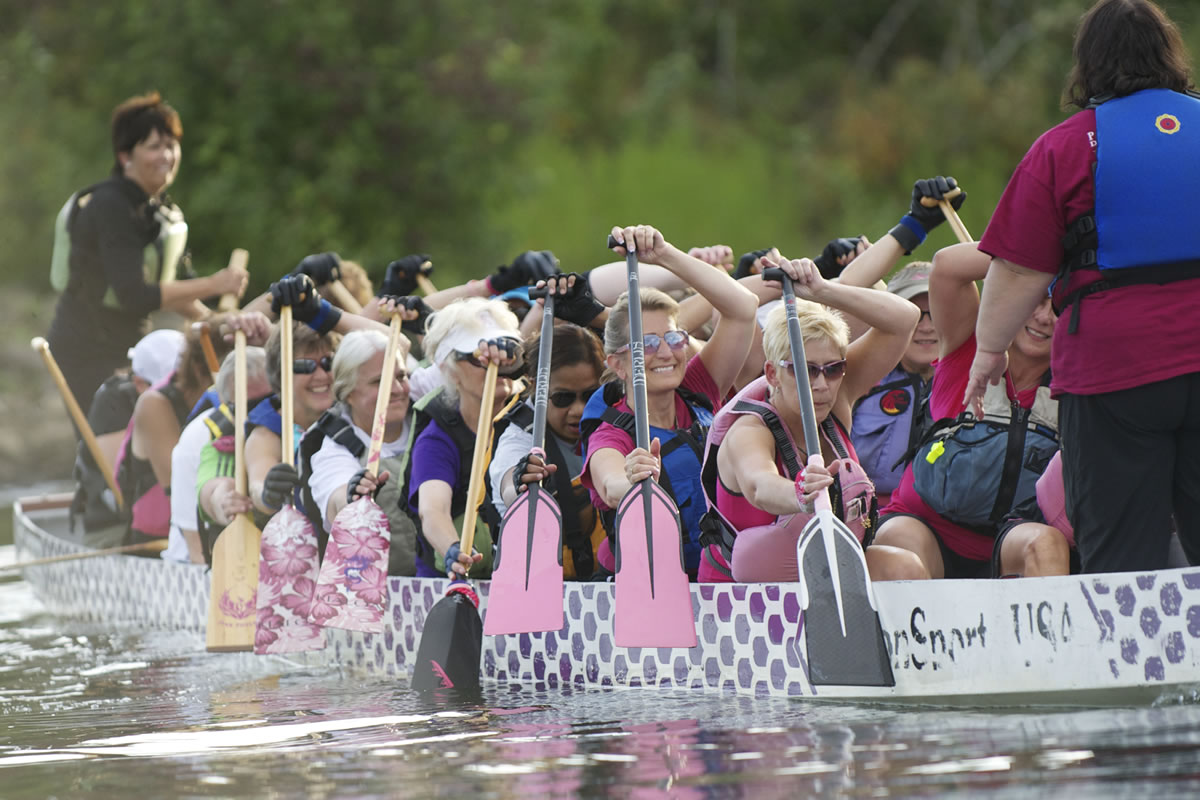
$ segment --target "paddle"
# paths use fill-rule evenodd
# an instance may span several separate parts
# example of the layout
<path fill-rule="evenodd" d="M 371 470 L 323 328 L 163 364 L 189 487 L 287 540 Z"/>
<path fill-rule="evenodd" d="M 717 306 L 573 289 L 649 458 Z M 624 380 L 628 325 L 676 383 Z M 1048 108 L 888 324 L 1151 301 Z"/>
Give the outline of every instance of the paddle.
<path fill-rule="evenodd" d="M 895 685 L 892 673 L 863 550 L 856 536 L 833 512 L 829 492 L 826 488 L 815 498 L 815 515 L 799 535 L 796 547 L 804 625 L 808 647 L 810 679 L 814 684 Z M 814 410 L 803 340 L 791 278 L 779 268 L 768 268 L 762 272 L 763 280 L 779 280 L 782 284 L 787 317 L 789 343 L 803 423 L 808 467 L 825 467 Z"/>
<path fill-rule="evenodd" d="M 634 484 L 619 503 L 616 513 L 614 644 L 625 647 L 694 647 L 697 643 L 691 596 L 683 560 L 681 522 L 674 500 L 651 477 Z M 644 346 L 636 248 L 626 254 L 629 305 L 630 349 L 632 361 L 632 390 L 630 398 L 635 414 L 637 447 L 648 451 L 651 445 L 648 418 Z M 608 248 L 620 246 L 610 234 Z"/>
<path fill-rule="evenodd" d="M 225 312 L 230 312 L 238 310 L 239 296 L 233 293 L 228 293 L 219 298 L 217 307 L 218 311 Z M 248 251 L 239 248 L 232 251 L 228 266 L 245 268 L 248 262 Z"/>
<path fill-rule="evenodd" d="M 388 598 L 387 572 L 391 533 L 387 515 L 370 495 L 365 495 L 342 508 L 333 522 L 309 615 L 310 620 L 321 625 L 371 633 L 382 633 L 384 626 L 383 617 Z M 401 325 L 399 313 L 392 313 L 388 340 L 384 356 L 366 465 L 367 474 L 374 479 L 378 474 L 380 456 L 392 386 L 395 381 L 396 365 Z"/>
<path fill-rule="evenodd" d="M 328 288 L 336 304 L 344 310 L 353 314 L 359 314 L 362 310 L 362 306 L 341 280 L 333 280 L 328 284 Z"/>
<path fill-rule="evenodd" d="M 32 348 L 41 355 L 51 376 L 55 383 L 66 406 L 90 453 L 113 495 L 118 508 L 124 508 L 123 496 L 115 479 L 112 468 L 100 447 L 98 441 L 50 350 L 47 341 L 41 337 L 35 337 L 31 342 Z"/>
<path fill-rule="evenodd" d="M 432 265 L 430 261 L 426 261 L 421 264 L 415 277 L 416 283 L 426 298 L 438 291 L 426 273 L 427 269 L 431 269 Z"/>
<path fill-rule="evenodd" d="M 167 547 L 168 541 L 165 537 L 136 544 L 113 547 L 79 553 L 74 553 L 35 559 L 23 562 L 8 564 L 0 566 L 0 572 L 20 570 L 25 568 L 75 560 L 127 553 L 144 552 L 160 552 Z"/>
<path fill-rule="evenodd" d="M 946 219 L 960 242 L 965 243 L 974 241 L 961 219 L 949 201 L 963 193 L 961 187 L 957 187 L 945 193 L 940 200 L 929 197 L 922 197 L 920 202 L 924 206 L 929 207 L 940 206 Z"/>
<path fill-rule="evenodd" d="M 549 490 L 535 483 L 528 485 L 508 509 L 501 523 L 483 631 L 487 635 L 561 630 L 564 624 L 562 555 L 562 520 L 560 508 Z M 536 378 L 532 451 L 546 458 L 544 449 L 553 330 L 554 297 L 544 287 L 530 290 L 530 299 L 545 298 Z M 522 477 L 514 474 L 514 483 Z"/>
<path fill-rule="evenodd" d="M 264 527 L 261 540 L 256 607 L 257 615 L 254 650 L 256 654 L 286 653 L 321 649 L 326 645 L 320 626 L 309 621 L 306 611 L 311 604 L 319 573 L 319 550 L 317 536 L 309 519 L 288 501 Z M 291 305 L 280 308 L 280 360 L 281 368 L 280 395 L 282 462 L 290 466 L 295 465 L 293 389 L 293 330 Z"/>
<path fill-rule="evenodd" d="M 212 376 L 213 383 L 216 383 L 220 365 L 210 335 L 210 323 L 206 321 L 193 323 L 192 329 L 197 333 L 206 362 Z"/>
<path fill-rule="evenodd" d="M 255 617 L 260 533 L 248 514 L 241 513 L 219 534 L 213 545 L 209 611 L 206 632 L 206 646 L 209 651 L 236 651 L 253 649 L 255 636 Z M 234 470 L 235 490 L 242 495 L 248 494 L 246 466 L 244 452 L 247 397 L 246 338 L 244 330 L 234 332 L 235 352 L 235 423 Z"/>
<path fill-rule="evenodd" d="M 411 686 L 418 691 L 445 689 L 469 690 L 478 688 L 483 629 L 478 612 L 478 597 L 466 579 L 455 579 L 445 595 L 433 606 L 426 618 L 417 654 Z M 485 376 L 469 479 L 466 509 L 463 518 L 460 546 L 461 552 L 471 554 L 479 503 L 483 497 L 487 453 L 490 447 L 494 397 L 498 374 L 497 362 L 489 360 Z"/>

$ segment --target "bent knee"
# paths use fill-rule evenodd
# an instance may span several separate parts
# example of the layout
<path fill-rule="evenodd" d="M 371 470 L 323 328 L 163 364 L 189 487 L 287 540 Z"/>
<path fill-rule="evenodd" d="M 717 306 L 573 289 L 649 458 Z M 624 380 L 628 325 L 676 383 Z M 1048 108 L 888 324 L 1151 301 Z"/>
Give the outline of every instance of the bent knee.
<path fill-rule="evenodd" d="M 931 573 L 917 553 L 907 549 L 882 544 L 873 544 L 865 550 L 869 574 L 873 581 L 918 580 L 927 580 L 931 578 Z"/>

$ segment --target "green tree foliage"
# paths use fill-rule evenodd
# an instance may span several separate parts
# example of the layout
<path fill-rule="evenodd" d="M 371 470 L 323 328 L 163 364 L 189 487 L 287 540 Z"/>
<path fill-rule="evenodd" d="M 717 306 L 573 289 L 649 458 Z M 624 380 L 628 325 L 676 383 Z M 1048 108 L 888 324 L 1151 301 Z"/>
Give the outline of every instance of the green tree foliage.
<path fill-rule="evenodd" d="M 972 195 L 962 216 L 979 235 L 1013 167 L 1036 135 L 1065 116 L 1059 98 L 1076 20 L 1087 4 L 1062 0 L 869 0 L 835 5 L 784 0 L 580 0 L 490 4 L 457 0 L 319 2 L 315 0 L 176 0 L 172 3 L 8 0 L 0 36 L 0 138 L 9 145 L 0 151 L 0 256 L 4 279 L 45 286 L 53 217 L 70 192 L 101 178 L 111 166 L 107 115 L 122 98 L 157 87 L 182 114 L 184 163 L 172 193 L 188 214 L 195 263 L 202 273 L 221 267 L 232 247 L 247 247 L 259 288 L 310 252 L 334 249 L 365 264 L 377 278 L 388 260 L 413 251 L 433 252 L 444 282 L 478 275 L 526 248 L 553 248 L 569 267 L 585 268 L 607 258 L 599 243 L 611 224 L 645 221 L 658 224 L 680 245 L 726 242 L 739 251 L 775 243 L 791 255 L 815 254 L 830 236 L 884 232 L 902 211 L 913 178 L 939 173 L 956 175 Z M 1191 5 L 1166 4 L 1193 43 L 1200 32 Z"/>

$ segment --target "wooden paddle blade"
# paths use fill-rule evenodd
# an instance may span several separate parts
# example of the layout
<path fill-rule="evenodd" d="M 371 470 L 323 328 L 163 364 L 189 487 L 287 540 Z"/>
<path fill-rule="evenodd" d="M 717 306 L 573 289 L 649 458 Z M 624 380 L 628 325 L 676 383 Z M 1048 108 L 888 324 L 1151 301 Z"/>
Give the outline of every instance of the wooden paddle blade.
<path fill-rule="evenodd" d="M 261 533 L 246 515 L 238 515 L 219 535 L 213 546 L 209 610 L 206 634 L 206 648 L 210 651 L 233 651 L 252 650 L 255 642 L 256 593 L 258 582 L 258 563 Z"/>
<path fill-rule="evenodd" d="M 319 625 L 369 633 L 381 633 L 384 628 L 384 614 L 388 601 L 387 570 L 390 541 L 390 529 L 386 513 L 371 499 L 365 496 L 342 508 L 334 520 L 308 618 Z"/>
<path fill-rule="evenodd" d="M 303 513 L 289 505 L 284 505 L 271 519 L 262 531 L 256 601 L 257 615 L 254 649 L 256 654 L 273 654 L 319 650 L 325 646 L 324 630 L 309 619 L 319 573 L 319 555 L 317 537 L 311 523 Z"/>
<path fill-rule="evenodd" d="M 533 484 L 509 507 L 500 527 L 497 557 L 494 564 L 483 628 L 484 634 L 493 635 L 561 630 L 565 623 L 563 598 L 562 543 L 562 520 L 560 508 L 549 491 Z"/>
<path fill-rule="evenodd" d="M 809 678 L 814 685 L 894 686 L 895 682 L 891 669 L 890 659 L 875 605 L 873 592 L 862 547 L 847 526 L 831 514 L 821 513 L 809 522 L 797 544 L 803 614 L 802 623 L 806 641 Z M 827 548 L 831 543 L 834 557 L 829 557 Z"/>
<path fill-rule="evenodd" d="M 691 595 L 683 562 L 680 518 L 674 503 L 668 494 L 653 480 L 647 479 L 634 486 L 623 499 L 617 510 L 615 521 L 618 547 L 616 557 L 614 628 L 614 643 L 623 647 L 694 647 L 697 643 Z"/>
<path fill-rule="evenodd" d="M 412 677 L 412 688 L 418 691 L 447 690 L 470 691 L 479 690 L 482 634 L 482 625 L 476 605 L 478 601 L 473 590 L 464 582 L 455 582 L 447 594 L 433 606 L 425 619 Z"/>

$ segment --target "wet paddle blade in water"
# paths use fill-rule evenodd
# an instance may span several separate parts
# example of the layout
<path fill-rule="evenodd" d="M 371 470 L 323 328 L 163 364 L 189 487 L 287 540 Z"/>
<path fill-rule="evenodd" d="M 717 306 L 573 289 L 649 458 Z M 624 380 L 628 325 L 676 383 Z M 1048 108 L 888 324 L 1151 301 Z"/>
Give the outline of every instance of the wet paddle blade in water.
<path fill-rule="evenodd" d="M 324 633 L 321 627 L 311 622 L 308 617 L 318 578 L 318 543 L 313 527 L 305 515 L 293 507 L 285 505 L 271 519 L 262 530 L 257 596 L 257 617 L 254 649 L 257 654 L 274 654 L 323 649 L 325 645 Z"/>
<path fill-rule="evenodd" d="M 691 595 L 683 562 L 680 518 L 674 503 L 664 489 L 650 478 L 637 483 L 626 495 L 617 509 L 615 525 L 617 533 L 614 624 L 614 643 L 623 647 L 694 647 L 697 643 Z"/>
<path fill-rule="evenodd" d="M 383 510 L 370 497 L 362 497 L 342 509 L 334 520 L 308 618 L 319 625 L 369 633 L 382 633 L 384 626 L 383 617 L 388 600 L 387 571 L 390 536 L 389 522 Z"/>
<path fill-rule="evenodd" d="M 562 521 L 560 509 L 550 493 L 535 484 L 521 494 L 508 510 L 501 524 L 497 559 L 494 566 L 483 630 L 488 635 L 558 631 L 564 626 L 562 554 Z"/>
<path fill-rule="evenodd" d="M 258 563 L 261 533 L 246 515 L 238 515 L 219 535 L 213 546 L 209 615 L 206 630 L 206 646 L 209 651 L 229 651 L 250 650 L 254 647 L 255 631 L 256 593 L 258 582 Z"/>
<path fill-rule="evenodd" d="M 482 625 L 477 608 L 478 598 L 468 583 L 459 581 L 454 584 L 447 595 L 434 604 L 425 619 L 412 677 L 412 688 L 418 691 L 447 690 L 472 691 L 480 689 L 480 666 L 482 647 Z"/>
<path fill-rule="evenodd" d="M 810 681 L 815 685 L 894 686 L 895 682 L 876 609 L 870 580 L 862 548 L 852 531 L 826 507 L 819 508 L 797 542 L 797 556 L 800 572 L 802 611 Z"/>

